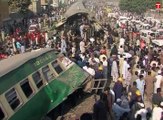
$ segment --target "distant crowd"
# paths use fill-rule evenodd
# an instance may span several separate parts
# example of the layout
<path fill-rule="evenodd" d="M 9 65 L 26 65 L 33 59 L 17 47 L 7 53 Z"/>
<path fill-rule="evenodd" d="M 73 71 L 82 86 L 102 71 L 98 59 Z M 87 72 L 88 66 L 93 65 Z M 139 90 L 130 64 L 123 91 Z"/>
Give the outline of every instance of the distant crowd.
<path fill-rule="evenodd" d="M 104 91 L 100 95 L 100 99 L 96 101 L 93 107 L 93 115 L 89 113 L 86 113 L 81 116 L 81 120 L 163 120 L 163 48 L 160 46 L 154 45 L 149 42 L 149 44 L 145 44 L 139 37 L 135 37 L 135 41 L 131 36 L 129 31 L 130 27 L 134 28 L 135 25 L 128 26 L 127 24 L 125 27 L 119 25 L 116 18 L 108 17 L 106 16 L 107 12 L 104 8 L 108 6 L 102 3 L 98 4 L 92 0 L 85 4 L 88 8 L 96 11 L 95 17 L 90 18 L 85 15 L 81 14 L 76 18 L 70 19 L 71 22 L 61 27 L 61 29 L 54 32 L 52 37 L 46 39 L 47 35 L 43 34 L 45 43 L 42 47 L 51 47 L 63 54 L 69 58 L 74 62 L 79 65 L 82 69 L 86 71 L 95 79 L 106 79 L 114 85 L 112 86 L 107 86 Z M 14 49 L 14 46 L 19 53 L 23 53 L 26 48 L 26 43 L 20 42 L 21 41 L 26 41 L 21 35 L 19 40 L 10 41 L 7 45 L 7 54 L 11 55 L 11 49 Z M 36 49 L 40 47 L 36 39 L 33 44 Z M 117 7 L 113 8 L 118 14 L 122 13 Z M 129 12 L 125 14 L 131 15 Z M 97 21 L 101 21 L 99 25 Z M 91 83 L 94 83 L 93 79 Z"/>
<path fill-rule="evenodd" d="M 50 37 L 53 36 L 47 31 L 49 30 L 58 22 L 63 18 L 63 15 L 68 7 L 76 1 L 74 0 L 69 0 L 67 6 L 59 7 L 54 7 L 50 6 L 45 9 L 40 13 L 36 15 L 31 15 L 25 18 L 21 18 L 6 22 L 1 26 L 0 31 L 0 59 L 3 59 L 16 54 L 23 53 L 30 50 L 35 49 L 42 47 L 42 48 L 46 46 L 47 45 L 47 41 L 51 39 Z"/>

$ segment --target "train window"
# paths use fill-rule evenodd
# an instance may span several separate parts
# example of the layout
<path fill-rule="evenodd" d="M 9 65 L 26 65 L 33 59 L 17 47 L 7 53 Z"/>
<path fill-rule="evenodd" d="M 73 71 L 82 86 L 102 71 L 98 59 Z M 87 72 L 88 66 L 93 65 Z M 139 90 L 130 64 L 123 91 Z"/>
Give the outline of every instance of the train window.
<path fill-rule="evenodd" d="M 52 64 L 53 67 L 58 74 L 60 74 L 63 70 L 60 66 L 57 61 L 54 61 Z"/>
<path fill-rule="evenodd" d="M 4 111 L 3 113 L 1 106 L 0 108 L 0 120 L 3 120 L 5 117 Z"/>
<path fill-rule="evenodd" d="M 20 83 L 20 85 L 26 97 L 28 98 L 32 95 L 33 91 L 29 83 L 28 79 L 25 79 L 24 81 Z"/>
<path fill-rule="evenodd" d="M 18 95 L 15 89 L 13 87 L 12 89 L 8 91 L 5 95 L 6 98 L 9 104 L 14 111 L 20 104 L 20 101 L 18 97 Z"/>
<path fill-rule="evenodd" d="M 62 56 L 58 58 L 60 62 L 61 62 L 64 67 L 64 68 L 68 68 L 69 66 L 72 62 L 70 59 L 64 56 Z"/>
<path fill-rule="evenodd" d="M 39 72 L 37 72 L 32 75 L 32 76 L 35 83 L 38 88 L 40 88 L 43 84 L 43 78 L 42 80 L 41 76 Z"/>
<path fill-rule="evenodd" d="M 42 69 L 43 74 L 45 77 L 47 81 L 49 81 L 53 79 L 54 77 L 53 73 L 51 73 L 53 72 L 49 70 L 51 69 L 47 66 Z"/>

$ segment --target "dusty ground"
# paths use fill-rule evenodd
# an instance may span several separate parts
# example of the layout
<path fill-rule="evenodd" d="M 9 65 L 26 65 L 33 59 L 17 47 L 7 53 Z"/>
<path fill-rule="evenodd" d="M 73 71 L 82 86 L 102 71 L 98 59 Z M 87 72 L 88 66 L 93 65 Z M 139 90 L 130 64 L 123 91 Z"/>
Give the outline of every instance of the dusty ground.
<path fill-rule="evenodd" d="M 76 106 L 68 111 L 64 116 L 64 119 L 62 119 L 63 120 L 79 120 L 80 116 L 84 113 L 89 112 L 87 113 L 92 113 L 92 109 L 95 102 L 95 97 L 94 95 L 90 95 L 92 96 L 89 96 L 86 98 L 80 101 L 80 103 Z M 146 100 L 146 96 L 145 98 L 145 102 L 144 100 L 145 104 L 145 107 L 148 108 L 152 109 L 152 106 L 150 102 Z M 110 85 L 111 89 L 114 85 L 114 83 L 111 83 Z M 99 96 L 96 96 L 96 98 L 99 99 Z M 57 120 L 60 120 L 60 116 Z"/>
<path fill-rule="evenodd" d="M 80 116 L 84 113 L 89 112 L 87 113 L 92 113 L 92 109 L 95 102 L 95 98 L 94 95 L 92 95 L 88 97 L 83 100 L 81 101 L 83 102 L 81 102 L 75 107 L 69 110 L 69 112 L 64 115 L 64 119 L 62 120 L 79 120 Z M 59 116 L 57 120 L 60 120 L 61 116 L 60 118 Z M 99 98 L 97 95 L 97 100 Z"/>

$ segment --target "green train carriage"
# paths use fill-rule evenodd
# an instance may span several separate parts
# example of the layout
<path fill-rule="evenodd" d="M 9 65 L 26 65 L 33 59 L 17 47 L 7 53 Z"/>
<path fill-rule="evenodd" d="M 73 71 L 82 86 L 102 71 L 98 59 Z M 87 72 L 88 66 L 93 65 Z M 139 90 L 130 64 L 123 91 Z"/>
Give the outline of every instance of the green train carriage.
<path fill-rule="evenodd" d="M 39 120 L 49 112 L 60 104 L 71 94 L 80 87 L 84 86 L 86 82 L 91 80 L 91 76 L 87 72 L 83 71 L 80 67 L 71 61 L 67 58 L 60 54 L 56 54 L 54 50 L 50 49 L 42 49 L 42 50 L 21 54 L 12 57 L 4 60 L 0 61 L 0 114 L 0 120 Z"/>

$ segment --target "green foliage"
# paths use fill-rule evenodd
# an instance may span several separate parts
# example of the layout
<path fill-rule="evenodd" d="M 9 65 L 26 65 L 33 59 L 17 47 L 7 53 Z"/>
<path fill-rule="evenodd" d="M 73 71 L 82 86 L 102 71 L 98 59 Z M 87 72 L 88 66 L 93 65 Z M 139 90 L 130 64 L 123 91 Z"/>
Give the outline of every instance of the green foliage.
<path fill-rule="evenodd" d="M 9 0 L 9 2 L 8 3 L 11 10 L 15 10 L 26 11 L 28 7 L 31 3 L 31 0 Z"/>
<path fill-rule="evenodd" d="M 155 9 L 155 6 L 156 2 L 160 2 L 162 0 L 120 0 L 119 6 L 121 10 L 126 10 L 130 12 L 134 12 L 139 14 L 142 13 L 146 12 L 148 9 Z"/>

